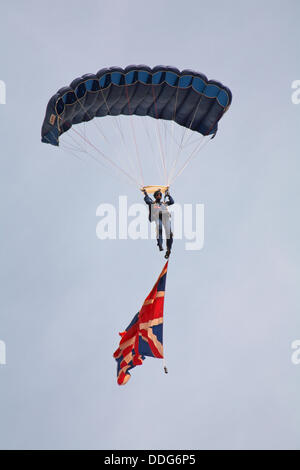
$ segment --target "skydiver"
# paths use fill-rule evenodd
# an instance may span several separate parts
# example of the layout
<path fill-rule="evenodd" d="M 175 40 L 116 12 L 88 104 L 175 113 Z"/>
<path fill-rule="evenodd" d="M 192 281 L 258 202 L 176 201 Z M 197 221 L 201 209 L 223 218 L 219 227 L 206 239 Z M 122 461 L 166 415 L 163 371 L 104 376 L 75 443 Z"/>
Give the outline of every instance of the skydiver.
<path fill-rule="evenodd" d="M 149 206 L 149 222 L 155 221 L 156 227 L 156 234 L 157 244 L 160 251 L 163 251 L 163 246 L 162 227 L 164 227 L 165 232 L 167 249 L 166 251 L 165 258 L 168 259 L 170 255 L 173 242 L 173 234 L 171 230 L 171 215 L 168 210 L 168 206 L 174 204 L 174 199 L 170 196 L 168 188 L 166 191 L 164 201 L 162 201 L 162 193 L 160 189 L 154 192 L 154 201 L 147 193 L 146 189 L 143 189 L 145 203 Z"/>

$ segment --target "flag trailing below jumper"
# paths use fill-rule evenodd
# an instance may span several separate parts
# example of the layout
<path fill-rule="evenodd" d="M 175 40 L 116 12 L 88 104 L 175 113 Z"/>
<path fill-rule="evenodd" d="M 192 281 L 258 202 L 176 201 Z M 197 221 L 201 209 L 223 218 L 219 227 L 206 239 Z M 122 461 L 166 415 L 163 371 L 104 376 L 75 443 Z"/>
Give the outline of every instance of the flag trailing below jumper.
<path fill-rule="evenodd" d="M 118 348 L 113 355 L 117 362 L 117 380 L 119 385 L 126 385 L 131 376 L 129 371 L 138 365 L 141 365 L 146 356 L 159 358 L 163 358 L 163 316 L 165 288 L 168 264 L 168 261 L 164 267 L 155 284 L 151 291 L 145 300 L 141 309 L 135 316 L 124 332 L 120 333 L 121 339 Z"/>

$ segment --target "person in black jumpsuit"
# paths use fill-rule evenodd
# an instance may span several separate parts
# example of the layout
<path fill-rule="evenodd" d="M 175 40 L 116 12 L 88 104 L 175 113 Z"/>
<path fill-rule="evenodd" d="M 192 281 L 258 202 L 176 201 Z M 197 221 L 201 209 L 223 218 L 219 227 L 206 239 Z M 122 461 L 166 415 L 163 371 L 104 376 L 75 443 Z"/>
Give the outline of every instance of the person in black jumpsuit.
<path fill-rule="evenodd" d="M 161 252 L 163 250 L 163 246 L 162 227 L 164 227 L 166 238 L 167 252 L 166 250 L 165 258 L 168 259 L 170 255 L 172 247 L 173 241 L 173 234 L 171 230 L 171 215 L 168 210 L 168 206 L 174 204 L 174 201 L 167 190 L 165 194 L 165 199 L 166 200 L 162 201 L 162 194 L 161 190 L 157 190 L 154 194 L 155 201 L 147 194 L 146 190 L 144 190 L 144 199 L 145 203 L 149 206 L 149 218 L 150 222 L 155 221 L 156 225 L 156 232 L 157 244 Z"/>

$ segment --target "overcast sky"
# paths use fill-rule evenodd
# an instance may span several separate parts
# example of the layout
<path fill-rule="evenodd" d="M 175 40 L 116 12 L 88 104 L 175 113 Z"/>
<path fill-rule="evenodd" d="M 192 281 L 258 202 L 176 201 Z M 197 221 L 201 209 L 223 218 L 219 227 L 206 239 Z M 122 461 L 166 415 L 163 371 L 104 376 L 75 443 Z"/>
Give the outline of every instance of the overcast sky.
<path fill-rule="evenodd" d="M 6 105 L 0 105 L 0 214 L 0 339 L 6 343 L 7 364 L 0 366 L 0 448 L 9 449 L 91 449 L 285 449 L 300 449 L 300 366 L 291 362 L 291 342 L 300 338 L 299 301 L 299 236 L 299 140 L 300 106 L 292 103 L 292 81 L 299 79 L 300 5 L 298 0 L 159 1 L 129 0 L 109 2 L 92 0 L 14 1 L 1 3 L 0 53 L 0 77 L 7 85 Z M 99 240 L 96 236 L 96 209 L 102 202 L 117 204 L 119 195 L 128 195 L 129 204 L 142 201 L 140 191 L 52 147 L 40 143 L 40 130 L 48 100 L 59 88 L 81 75 L 111 65 L 125 66 L 132 63 L 163 64 L 195 69 L 231 87 L 234 103 L 220 124 L 219 134 L 173 185 L 172 194 L 177 202 L 205 204 L 205 243 L 201 251 L 186 251 L 184 241 L 176 241 L 169 265 L 165 306 L 164 345 L 169 374 L 164 375 L 161 361 L 150 358 L 132 372 L 132 378 L 124 388 L 116 385 L 116 367 L 112 355 L 118 344 L 118 336 L 139 309 L 164 264 L 153 240 Z"/>

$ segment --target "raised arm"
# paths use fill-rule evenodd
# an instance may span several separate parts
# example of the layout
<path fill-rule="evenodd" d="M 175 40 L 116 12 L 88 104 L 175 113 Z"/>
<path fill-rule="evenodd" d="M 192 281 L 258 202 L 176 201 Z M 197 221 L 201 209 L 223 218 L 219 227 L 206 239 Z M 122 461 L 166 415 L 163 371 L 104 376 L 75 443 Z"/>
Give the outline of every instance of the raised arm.
<path fill-rule="evenodd" d="M 170 194 L 169 193 L 165 196 L 169 199 L 166 201 L 167 206 L 168 205 L 169 206 L 174 204 L 174 200 Z"/>
<path fill-rule="evenodd" d="M 146 191 L 143 191 L 145 196 L 144 199 L 144 200 L 147 205 L 151 205 L 154 201 L 152 199 L 147 193 Z"/>

